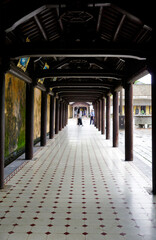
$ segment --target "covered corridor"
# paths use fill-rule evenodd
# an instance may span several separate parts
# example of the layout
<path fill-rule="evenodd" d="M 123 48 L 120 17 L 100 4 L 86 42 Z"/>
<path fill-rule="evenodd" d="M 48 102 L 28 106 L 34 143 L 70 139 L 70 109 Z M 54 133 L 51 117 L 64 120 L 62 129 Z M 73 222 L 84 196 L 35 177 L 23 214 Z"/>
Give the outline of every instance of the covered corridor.
<path fill-rule="evenodd" d="M 44 0 L 32 1 L 6 0 L 1 0 L 0 5 L 0 240 L 28 240 L 33 239 L 77 240 L 107 239 L 111 240 L 126 239 L 133 239 L 154 240 L 156 235 L 156 100 L 156 73 L 155 48 L 156 37 L 155 30 L 155 9 L 152 1 L 138 3 L 130 1 L 78 0 Z M 150 183 L 133 163 L 133 85 L 136 80 L 150 72 L 152 79 L 152 175 Z M 86 122 L 83 127 L 69 120 L 69 104 L 78 103 L 92 104 L 95 112 L 94 121 L 94 126 Z M 123 155 L 118 148 L 119 138 L 119 92 L 125 91 L 125 136 L 124 140 L 125 154 Z M 5 178 L 5 167 L 13 156 L 21 151 L 25 153 L 23 162 L 14 173 Z M 113 100 L 112 108 L 113 112 L 112 118 L 113 122 L 112 141 L 110 141 L 111 109 L 111 95 Z"/>
<path fill-rule="evenodd" d="M 94 126 L 89 124 L 89 120 L 84 120 L 84 127 L 76 126 L 76 120 L 69 120 L 68 125 L 52 139 L 48 140 L 46 147 L 39 147 L 35 153 L 32 161 L 26 161 L 11 175 L 5 180 L 6 186 L 0 193 L 0 240 L 48 240 L 52 239 L 59 240 L 101 240 L 106 239 L 113 240 L 124 239 L 128 240 L 132 239 L 139 240 L 154 240 L 156 235 L 156 197 L 148 193 L 151 184 L 143 174 L 136 167 L 133 162 L 124 162 L 124 156 L 118 148 L 112 148 L 112 144 L 110 140 L 106 140 Z"/>

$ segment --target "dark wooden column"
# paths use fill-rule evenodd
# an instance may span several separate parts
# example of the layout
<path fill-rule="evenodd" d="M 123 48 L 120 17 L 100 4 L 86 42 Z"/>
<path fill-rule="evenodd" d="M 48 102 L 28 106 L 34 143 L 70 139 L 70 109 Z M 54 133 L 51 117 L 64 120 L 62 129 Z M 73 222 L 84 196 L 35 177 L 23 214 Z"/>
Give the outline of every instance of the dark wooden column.
<path fill-rule="evenodd" d="M 62 117 L 63 124 L 62 122 L 63 125 L 63 129 L 65 126 L 65 101 L 63 104 L 63 119 Z"/>
<path fill-rule="evenodd" d="M 97 101 L 97 120 L 96 118 L 97 122 L 97 125 L 96 126 L 99 131 L 99 101 Z"/>
<path fill-rule="evenodd" d="M 103 96 L 102 103 L 102 116 L 101 129 L 101 133 L 104 134 L 105 134 L 105 99 Z"/>
<path fill-rule="evenodd" d="M 2 68 L 2 66 L 0 66 L 0 189 L 3 189 L 4 187 L 4 159 L 5 141 L 5 74 Z"/>
<path fill-rule="evenodd" d="M 107 95 L 106 100 L 106 139 L 110 139 L 110 95 Z"/>
<path fill-rule="evenodd" d="M 102 118 L 102 102 L 100 98 L 99 103 L 99 131 L 101 131 L 101 124 L 102 120 L 101 122 Z"/>
<path fill-rule="evenodd" d="M 66 101 L 64 104 L 64 128 L 66 125 Z"/>
<path fill-rule="evenodd" d="M 47 131 L 47 93 L 46 91 L 42 91 L 41 100 L 41 146 L 45 146 L 46 145 Z"/>
<path fill-rule="evenodd" d="M 62 130 L 64 127 L 64 102 L 62 100 Z"/>
<path fill-rule="evenodd" d="M 62 129 L 62 113 L 63 115 L 62 108 L 63 110 L 62 105 L 62 101 L 60 101 L 60 105 L 59 114 L 59 131 L 63 130 Z"/>
<path fill-rule="evenodd" d="M 58 134 L 59 130 L 59 102 L 58 98 L 56 98 L 56 102 L 55 113 L 55 134 Z"/>
<path fill-rule="evenodd" d="M 154 195 L 156 195 L 156 67 L 155 58 L 154 58 L 152 59 L 151 60 L 150 71 L 152 78 L 152 190 Z"/>
<path fill-rule="evenodd" d="M 49 138 L 52 139 L 54 138 L 54 96 L 51 95 L 50 98 L 50 129 Z"/>
<path fill-rule="evenodd" d="M 33 84 L 26 83 L 26 120 L 25 137 L 25 159 L 31 160 L 33 158 L 33 154 L 34 138 L 34 88 Z"/>
<path fill-rule="evenodd" d="M 94 106 L 95 104 L 95 109 L 94 107 L 95 111 L 95 114 L 94 119 L 95 117 L 94 122 L 95 127 L 97 127 L 97 103 L 95 102 Z"/>
<path fill-rule="evenodd" d="M 97 103 L 95 101 L 95 119 L 94 122 L 96 128 L 97 126 Z"/>
<path fill-rule="evenodd" d="M 66 126 L 68 123 L 68 104 L 66 104 L 66 115 L 65 113 L 66 117 Z"/>
<path fill-rule="evenodd" d="M 131 84 L 126 84 L 125 87 L 125 160 L 128 161 L 132 161 L 133 159 L 133 85 Z"/>
<path fill-rule="evenodd" d="M 67 106 L 66 107 L 67 104 L 65 102 L 64 107 L 64 126 L 68 125 L 67 124 L 67 118 L 66 120 L 67 112 L 66 114 L 67 108 L 66 110 Z"/>
<path fill-rule="evenodd" d="M 122 91 L 123 87 L 120 91 L 120 116 L 124 115 L 123 114 L 123 104 L 122 95 Z"/>
<path fill-rule="evenodd" d="M 93 123 L 94 121 L 94 126 L 96 126 L 96 108 L 95 103 L 93 103 L 94 115 L 94 120 Z"/>
<path fill-rule="evenodd" d="M 118 147 L 118 143 L 119 129 L 119 112 L 118 97 L 118 92 L 114 92 L 113 95 L 113 147 Z"/>

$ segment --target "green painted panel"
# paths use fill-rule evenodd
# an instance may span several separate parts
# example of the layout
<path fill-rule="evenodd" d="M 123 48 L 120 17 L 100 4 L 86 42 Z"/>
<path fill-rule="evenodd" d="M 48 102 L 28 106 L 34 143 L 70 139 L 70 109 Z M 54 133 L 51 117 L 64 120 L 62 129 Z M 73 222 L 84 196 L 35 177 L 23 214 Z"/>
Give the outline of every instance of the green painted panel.
<path fill-rule="evenodd" d="M 26 84 L 21 80 L 14 76 L 10 74 L 6 74 L 5 95 L 5 157 L 6 157 L 12 153 L 17 151 L 23 147 L 25 146 L 25 114 L 26 108 L 25 110 L 26 92 Z"/>

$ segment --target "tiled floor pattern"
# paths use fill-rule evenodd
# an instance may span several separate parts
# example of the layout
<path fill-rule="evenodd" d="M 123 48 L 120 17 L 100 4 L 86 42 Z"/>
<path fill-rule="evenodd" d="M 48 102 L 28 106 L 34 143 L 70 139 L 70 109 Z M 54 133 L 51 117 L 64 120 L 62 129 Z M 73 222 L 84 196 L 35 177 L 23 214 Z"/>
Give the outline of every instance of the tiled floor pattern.
<path fill-rule="evenodd" d="M 88 122 L 84 120 L 84 126 L 76 126 L 76 122 L 71 120 L 68 126 L 59 133 L 54 140 L 49 140 L 47 146 L 41 149 L 35 153 L 34 160 L 26 162 L 23 165 L 7 182 L 4 190 L 0 192 L 0 240 L 87 240 L 101 240 L 105 239 L 114 240 L 124 239 L 145 240 L 152 240 L 156 239 L 156 199 L 145 190 L 151 186 L 146 178 L 132 163 L 124 162 L 124 155 L 116 148 L 111 148 L 111 142 L 107 140 L 97 130 L 94 126 L 90 126 Z"/>
<path fill-rule="evenodd" d="M 143 172 L 150 181 L 152 181 L 152 134 L 151 129 L 136 128 L 135 124 L 133 127 L 133 157 L 135 165 Z M 119 148 L 124 154 L 125 150 L 125 132 L 124 130 L 120 130 L 119 133 Z"/>

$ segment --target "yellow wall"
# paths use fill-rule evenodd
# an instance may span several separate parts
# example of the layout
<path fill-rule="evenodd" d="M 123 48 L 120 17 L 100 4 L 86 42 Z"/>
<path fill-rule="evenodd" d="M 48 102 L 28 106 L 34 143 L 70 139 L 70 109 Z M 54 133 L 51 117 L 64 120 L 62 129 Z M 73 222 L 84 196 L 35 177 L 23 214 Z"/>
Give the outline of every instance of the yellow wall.
<path fill-rule="evenodd" d="M 152 107 L 150 106 L 146 106 L 146 115 L 152 114 Z M 136 108 L 140 109 L 139 110 L 139 114 L 141 114 L 141 106 L 134 106 L 133 108 L 133 112 L 135 116 Z"/>
<path fill-rule="evenodd" d="M 34 139 L 38 138 L 39 136 L 40 138 L 40 134 L 41 118 L 41 91 L 39 89 L 35 88 L 34 91 Z"/>
<path fill-rule="evenodd" d="M 68 118 L 73 118 L 73 107 L 70 105 L 68 105 Z"/>
<path fill-rule="evenodd" d="M 14 152 L 25 146 L 25 114 L 26 90 L 26 86 L 25 82 L 14 76 L 8 73 L 5 76 L 5 156 L 7 156 L 13 152 Z"/>
<path fill-rule="evenodd" d="M 13 154 L 15 155 L 19 151 L 24 148 L 25 144 L 25 130 L 26 98 L 26 83 L 22 80 L 8 73 L 5 76 L 5 157 L 7 158 Z M 34 92 L 34 140 L 40 137 L 41 121 L 41 91 L 35 87 Z M 47 98 L 47 133 L 49 132 L 50 128 L 50 95 L 48 95 Z M 55 122 L 55 117 L 54 120 Z"/>

